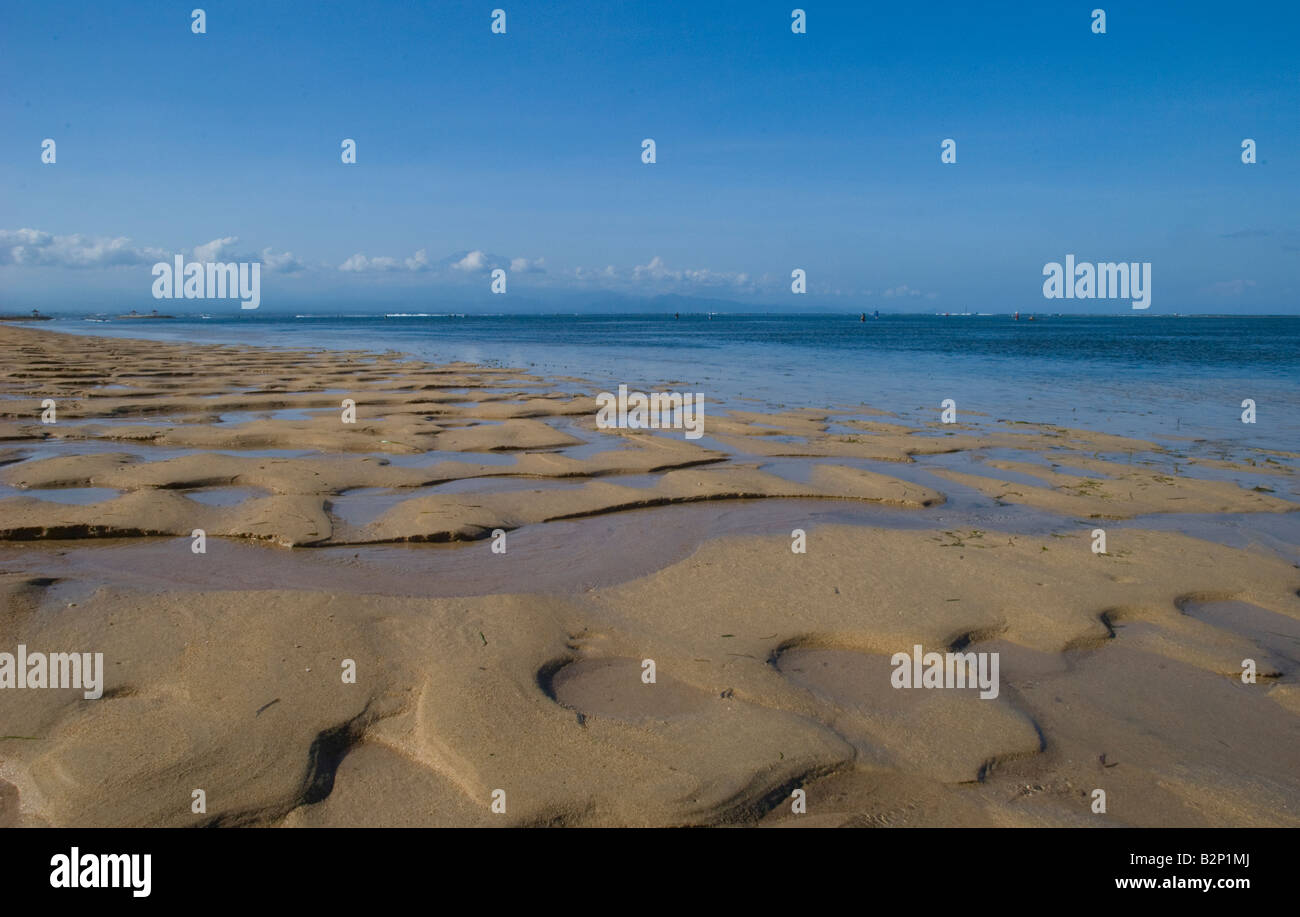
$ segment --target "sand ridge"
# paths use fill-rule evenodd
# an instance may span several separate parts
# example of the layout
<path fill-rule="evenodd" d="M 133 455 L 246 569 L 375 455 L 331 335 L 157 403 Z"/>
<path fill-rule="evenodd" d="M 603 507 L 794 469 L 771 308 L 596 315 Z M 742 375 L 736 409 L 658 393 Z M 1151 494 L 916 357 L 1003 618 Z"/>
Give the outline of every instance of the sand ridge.
<path fill-rule="evenodd" d="M 771 411 L 712 408 L 699 443 L 671 431 L 597 430 L 592 385 L 467 364 L 436 366 L 396 355 L 218 347 L 99 339 L 1 327 L 0 539 L 14 546 L 0 571 L 0 647 L 103 651 L 108 675 L 100 701 L 62 690 L 0 690 L 0 825 L 1295 825 L 1300 824 L 1300 570 L 1274 553 L 1134 527 L 1110 529 L 1106 553 L 1092 550 L 1097 519 L 1216 513 L 1294 515 L 1292 464 L 1249 454 L 1198 469 L 1272 483 L 1261 488 L 1166 467 L 1161 445 L 1107 434 L 987 420 L 952 426 L 905 421 L 875 407 Z M 108 571 L 51 573 L 64 544 L 154 544 L 177 567 L 207 562 L 189 549 L 192 529 L 205 529 L 212 557 L 237 540 L 292 557 L 345 545 L 412 544 L 411 551 L 492 551 L 493 532 L 588 524 L 602 515 L 785 500 L 895 507 L 921 521 L 914 529 L 808 523 L 801 554 L 786 535 L 723 535 L 654 571 L 581 589 L 457 594 L 455 576 L 439 595 L 397 595 L 362 573 L 251 590 L 234 574 L 222 589 L 132 585 Z M 889 687 L 890 656 L 914 647 L 1000 653 L 999 696 Z M 1054 520 L 1050 534 L 950 527 L 946 482 L 978 505 L 1023 504 Z M 790 811 L 794 788 L 808 792 L 809 815 Z M 1089 809 L 1094 788 L 1110 794 L 1105 816 Z M 58 423 L 40 423 L 43 399 L 56 399 Z M 357 423 L 342 423 L 343 398 L 356 402 Z M 191 811 L 193 789 L 206 791 L 207 812 Z M 1255 662 L 1257 682 L 1241 682 L 1242 660 Z"/>
<path fill-rule="evenodd" d="M 1300 736 L 1293 703 L 1273 696 L 1294 680 L 1294 667 L 1279 672 L 1258 642 L 1184 613 L 1196 596 L 1228 595 L 1300 624 L 1299 575 L 1284 562 L 1167 533 L 1126 533 L 1142 562 L 1088 555 L 1086 533 L 1045 553 L 1039 540 L 996 534 L 979 560 L 923 533 L 828 527 L 817 529 L 808 555 L 791 554 L 786 539 L 723 538 L 654 575 L 574 597 L 508 596 L 429 600 L 284 592 L 143 595 L 102 586 L 89 602 L 57 609 L 53 585 L 7 576 L 10 613 L 0 639 L 46 647 L 78 642 L 100 647 L 110 662 L 104 702 L 82 700 L 63 692 L 0 692 L 7 733 L 2 777 L 32 801 L 26 824 L 737 824 L 795 819 L 782 801 L 799 785 L 827 816 L 822 786 L 874 777 L 913 783 L 905 798 L 987 824 L 1090 824 L 1088 792 L 1109 787 L 1114 824 L 1296 824 L 1294 767 Z M 1004 659 L 1002 695 L 991 703 L 958 692 L 890 691 L 884 678 L 887 654 L 915 644 L 998 650 Z M 839 820 L 869 819 L 899 800 L 876 791 L 836 801 Z M 1243 657 L 1259 658 L 1263 677 L 1253 686 L 1233 677 Z M 209 819 L 194 819 L 187 802 L 195 786 L 209 792 Z M 871 575 L 855 579 L 844 560 L 874 557 Z M 344 658 L 358 666 L 358 684 L 343 684 L 338 674 Z M 506 818 L 488 809 L 495 788 L 508 793 Z M 140 756 L 122 735 L 148 736 L 149 754 Z M 641 682 L 642 660 L 655 660 L 659 682 Z"/>

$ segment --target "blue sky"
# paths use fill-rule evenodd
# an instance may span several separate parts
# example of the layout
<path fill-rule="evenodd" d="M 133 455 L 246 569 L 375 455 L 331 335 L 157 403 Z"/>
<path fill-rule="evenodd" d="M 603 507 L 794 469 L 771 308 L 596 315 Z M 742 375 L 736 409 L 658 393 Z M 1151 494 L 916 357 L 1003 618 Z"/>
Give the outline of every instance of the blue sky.
<path fill-rule="evenodd" d="M 741 308 L 909 311 L 1131 311 L 1127 301 L 1044 301 L 1042 265 L 1056 260 L 1152 262 L 1152 312 L 1300 312 L 1300 14 L 1294 3 L 822 3 L 806 0 L 807 35 L 790 32 L 792 3 L 382 3 L 194 3 L 6 4 L 0 24 L 0 311 L 151 307 L 151 264 L 170 255 L 264 261 L 263 309 L 635 309 L 645 298 L 668 294 L 735 301 Z M 491 267 L 509 271 L 506 297 L 488 293 Z M 790 270 L 807 270 L 808 294 L 790 293 Z M 192 34 L 190 10 L 203 4 L 208 33 Z M 340 163 L 342 139 L 357 140 L 357 164 Z M 942 139 L 957 140 L 957 164 L 940 163 Z M 1106 9 L 1106 35 L 1091 32 L 1092 6 Z M 1241 163 L 1242 138 L 1258 142 L 1257 164 Z M 506 35 L 490 32 L 492 8 L 506 10 Z M 657 163 L 641 163 L 641 140 L 655 138 Z M 42 139 L 57 141 L 57 163 L 41 163 Z"/>

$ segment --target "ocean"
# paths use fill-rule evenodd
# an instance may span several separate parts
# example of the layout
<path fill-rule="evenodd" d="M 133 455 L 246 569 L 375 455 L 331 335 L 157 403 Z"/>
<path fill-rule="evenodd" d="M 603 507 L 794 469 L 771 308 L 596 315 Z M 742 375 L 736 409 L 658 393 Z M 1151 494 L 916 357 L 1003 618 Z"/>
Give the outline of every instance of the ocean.
<path fill-rule="evenodd" d="M 626 382 L 633 389 L 701 392 L 710 402 L 750 408 L 826 408 L 871 406 L 913 420 L 938 420 L 943 400 L 955 400 L 959 421 L 1013 420 L 1083 428 L 1148 439 L 1207 453 L 1244 447 L 1300 452 L 1300 316 L 1038 316 L 938 315 L 815 315 L 660 314 L 652 315 L 278 315 L 246 312 L 234 315 L 90 322 L 80 318 L 59 318 L 38 327 L 86 334 L 194 342 L 403 352 L 430 361 L 461 361 L 517 367 L 542 375 L 582 377 L 604 391 Z M 1241 421 L 1246 399 L 1255 402 L 1255 423 Z"/>

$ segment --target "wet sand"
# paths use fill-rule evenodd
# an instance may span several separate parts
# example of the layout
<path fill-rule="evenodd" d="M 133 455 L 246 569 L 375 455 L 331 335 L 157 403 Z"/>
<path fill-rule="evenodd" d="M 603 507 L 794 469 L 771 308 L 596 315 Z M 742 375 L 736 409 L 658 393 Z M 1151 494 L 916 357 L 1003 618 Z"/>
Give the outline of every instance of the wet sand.
<path fill-rule="evenodd" d="M 963 413 L 963 424 L 906 424 L 881 405 L 759 411 L 709 403 L 700 440 L 676 432 L 597 429 L 595 388 L 508 369 L 423 363 L 396 355 L 203 346 L 74 336 L 0 326 L 0 651 L 104 653 L 103 697 L 68 688 L 0 688 L 0 825 L 1300 825 L 1300 494 L 1294 453 L 1243 448 L 1217 458 L 1173 445 Z M 928 651 L 999 654 L 1000 691 L 990 700 L 969 689 L 895 689 L 890 657 L 920 644 Z M 806 791 L 807 813 L 792 812 L 792 790 Z M 1244 659 L 1256 664 L 1254 684 L 1240 679 Z M 1106 553 L 1093 552 L 1096 528 L 1106 531 Z M 54 423 L 41 423 L 44 400 L 54 400 Z M 803 530 L 806 552 L 792 551 L 793 530 Z"/>

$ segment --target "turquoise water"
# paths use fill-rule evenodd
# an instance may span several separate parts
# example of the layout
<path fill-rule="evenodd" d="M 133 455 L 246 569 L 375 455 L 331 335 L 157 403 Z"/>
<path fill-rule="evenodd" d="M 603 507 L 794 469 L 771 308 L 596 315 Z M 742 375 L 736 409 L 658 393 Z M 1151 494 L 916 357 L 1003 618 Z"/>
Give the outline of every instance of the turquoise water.
<path fill-rule="evenodd" d="M 910 418 L 937 420 L 942 400 L 955 399 L 960 420 L 1005 419 L 1074 426 L 1170 442 L 1204 439 L 1201 448 L 1244 446 L 1300 452 L 1300 317 L 1039 316 L 1032 322 L 1007 316 L 886 316 L 861 322 L 858 315 L 629 315 L 288 317 L 244 314 L 211 318 L 95 323 L 67 317 L 43 325 L 51 330 L 164 340 L 403 352 L 434 361 L 460 360 L 524 368 L 540 374 L 578 376 L 611 391 L 621 382 L 645 390 L 666 387 L 703 393 L 708 400 L 740 405 L 829 408 L 865 404 Z M 1242 400 L 1256 401 L 1257 423 L 1241 423 Z"/>

